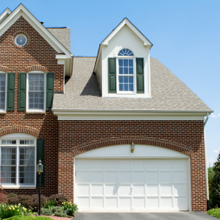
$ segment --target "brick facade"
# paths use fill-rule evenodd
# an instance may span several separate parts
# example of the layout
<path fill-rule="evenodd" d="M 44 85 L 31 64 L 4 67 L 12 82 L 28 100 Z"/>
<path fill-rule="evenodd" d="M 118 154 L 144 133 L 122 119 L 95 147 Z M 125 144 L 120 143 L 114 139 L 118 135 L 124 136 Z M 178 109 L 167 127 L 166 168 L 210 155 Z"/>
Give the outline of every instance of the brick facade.
<path fill-rule="evenodd" d="M 58 180 L 58 176 L 57 172 L 58 166 L 58 125 L 57 117 L 53 115 L 53 113 L 48 111 L 43 114 L 28 114 L 18 110 L 18 77 L 21 72 L 27 73 L 36 70 L 46 72 L 54 72 L 55 77 L 54 88 L 55 91 L 63 91 L 63 79 L 64 69 L 62 65 L 57 65 L 57 61 L 55 58 L 56 52 L 22 16 L 0 37 L 0 71 L 8 73 L 12 72 L 15 73 L 15 106 L 14 111 L 9 111 L 5 114 L 0 114 L 0 136 L 12 133 L 24 133 L 32 135 L 38 138 L 45 138 L 45 187 L 42 187 L 42 193 L 49 196 L 58 192 L 57 182 Z M 22 49 L 15 45 L 14 38 L 19 33 L 23 33 L 28 37 L 28 42 Z M 29 194 L 38 193 L 38 189 L 35 190 L 31 189 L 22 189 L 20 190 L 5 190 L 8 192 L 23 194 Z"/>
<path fill-rule="evenodd" d="M 131 144 L 132 140 L 136 144 L 142 144 L 159 146 L 174 150 L 189 155 L 191 159 L 191 169 L 192 211 L 204 211 L 207 209 L 206 188 L 205 154 L 204 145 L 204 138 L 203 121 L 59 121 L 58 168 L 58 192 L 63 194 L 72 199 L 73 197 L 73 191 L 74 173 L 73 175 L 74 156 L 87 151 L 98 148 L 107 146 L 125 144 Z"/>

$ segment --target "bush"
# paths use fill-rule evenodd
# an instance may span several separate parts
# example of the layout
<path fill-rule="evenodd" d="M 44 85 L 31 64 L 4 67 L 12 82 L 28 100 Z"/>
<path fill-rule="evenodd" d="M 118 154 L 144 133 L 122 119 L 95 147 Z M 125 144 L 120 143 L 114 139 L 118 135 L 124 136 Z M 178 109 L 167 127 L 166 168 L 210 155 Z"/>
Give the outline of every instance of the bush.
<path fill-rule="evenodd" d="M 68 211 L 67 212 L 67 215 L 74 216 L 75 216 L 75 215 L 78 210 L 78 208 L 76 204 L 72 204 L 71 202 L 64 202 L 63 205 L 64 206 L 64 210 Z"/>
<path fill-rule="evenodd" d="M 41 211 L 43 215 L 46 215 L 51 216 L 53 213 L 51 209 L 47 208 L 42 208 Z"/>
<path fill-rule="evenodd" d="M 39 198 L 37 194 L 33 194 L 35 195 L 19 195 L 16 197 L 9 198 L 8 203 L 11 204 L 15 205 L 20 203 L 23 206 L 27 208 L 32 210 L 33 211 L 38 211 L 39 207 Z M 41 195 L 41 206 L 42 208 L 47 200 L 47 198 L 45 196 Z"/>
<path fill-rule="evenodd" d="M 11 199 L 9 198 L 17 197 L 17 194 L 11 193 L 7 195 L 8 198 Z"/>
<path fill-rule="evenodd" d="M 220 209 L 211 209 L 206 213 L 214 217 L 220 218 Z"/>
<path fill-rule="evenodd" d="M 53 196 L 52 194 L 49 198 L 49 200 L 53 200 L 55 202 L 54 205 L 55 206 L 62 206 L 62 203 L 67 201 L 67 199 L 64 195 L 60 194 L 54 194 Z"/>
<path fill-rule="evenodd" d="M 6 193 L 1 185 L 0 186 L 0 203 L 8 203 L 8 198 Z"/>
<path fill-rule="evenodd" d="M 211 193 L 213 193 L 211 189 L 211 185 L 212 179 L 214 175 L 213 167 L 209 167 L 208 170 L 208 176 L 209 190 L 209 197 L 210 207 L 213 208 L 215 207 L 215 204 L 213 204 L 213 194 Z"/>
<path fill-rule="evenodd" d="M 28 216 L 13 216 L 15 217 L 11 217 L 3 220 L 50 220 L 52 219 L 48 217 L 44 217 L 38 216 L 39 217 Z"/>
<path fill-rule="evenodd" d="M 64 207 L 58 206 L 54 206 L 53 205 L 52 210 L 53 213 L 58 212 L 63 212 L 64 211 Z"/>
<path fill-rule="evenodd" d="M 53 214 L 56 216 L 62 217 L 66 217 L 69 216 L 62 211 L 57 211 Z"/>

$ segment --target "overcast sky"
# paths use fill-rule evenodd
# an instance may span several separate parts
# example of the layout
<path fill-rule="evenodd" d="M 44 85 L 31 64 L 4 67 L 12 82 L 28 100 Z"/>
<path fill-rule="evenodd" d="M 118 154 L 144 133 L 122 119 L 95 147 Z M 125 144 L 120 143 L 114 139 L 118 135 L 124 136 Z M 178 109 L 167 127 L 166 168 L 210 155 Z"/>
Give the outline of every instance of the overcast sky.
<path fill-rule="evenodd" d="M 155 57 L 167 67 L 178 77 L 210 107 L 214 112 L 210 118 L 206 126 L 207 164 L 212 163 L 216 160 L 220 149 L 220 53 L 220 0 L 186 0 L 182 1 L 178 0 L 113 0 L 109 1 L 97 0 L 9 0 L 1 0 L 0 9 L 2 13 L 7 7 L 13 10 L 22 2 L 27 8 L 39 21 L 43 21 L 46 27 L 71 27 L 71 52 L 76 56 L 96 56 L 99 44 L 121 21 L 126 16 L 153 44 L 151 51 L 151 57 Z"/>

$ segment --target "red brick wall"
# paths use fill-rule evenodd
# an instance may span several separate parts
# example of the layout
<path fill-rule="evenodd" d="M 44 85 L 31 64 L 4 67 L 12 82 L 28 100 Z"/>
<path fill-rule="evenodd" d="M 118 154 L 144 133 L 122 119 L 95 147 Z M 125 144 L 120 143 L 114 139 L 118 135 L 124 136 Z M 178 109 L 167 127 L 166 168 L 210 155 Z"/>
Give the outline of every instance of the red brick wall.
<path fill-rule="evenodd" d="M 37 70 L 46 72 L 54 72 L 55 76 L 55 80 L 54 87 L 55 91 L 63 91 L 63 65 L 57 65 L 57 61 L 55 58 L 56 52 L 22 16 L 0 37 L 0 71 L 8 72 L 12 72 L 16 74 L 15 81 L 15 107 L 14 111 L 10 111 L 5 114 L 0 114 L 0 136 L 11 133 L 25 133 L 30 134 L 38 138 L 45 138 L 45 187 L 42 188 L 42 193 L 46 195 L 54 194 L 58 192 L 58 176 L 57 172 L 58 166 L 58 124 L 57 117 L 53 115 L 53 113 L 48 111 L 44 114 L 27 114 L 24 112 L 18 111 L 18 75 L 21 71 L 26 73 L 33 70 Z M 14 38 L 19 33 L 23 33 L 28 37 L 28 42 L 22 49 L 15 45 Z M 23 189 L 21 190 L 5 190 L 8 192 L 23 194 L 29 194 L 38 193 L 38 189 L 34 190 L 30 189 Z"/>
<path fill-rule="evenodd" d="M 73 180 L 74 182 L 73 168 L 74 162 L 73 158 L 78 154 L 97 148 L 107 146 L 121 144 L 131 144 L 132 140 L 136 144 L 146 144 L 164 147 L 184 153 L 191 157 L 191 169 L 192 211 L 205 211 L 207 207 L 206 192 L 205 159 L 203 121 L 59 121 L 59 141 L 58 156 L 59 160 L 58 167 L 58 192 L 67 195 L 71 200 L 73 197 Z"/>

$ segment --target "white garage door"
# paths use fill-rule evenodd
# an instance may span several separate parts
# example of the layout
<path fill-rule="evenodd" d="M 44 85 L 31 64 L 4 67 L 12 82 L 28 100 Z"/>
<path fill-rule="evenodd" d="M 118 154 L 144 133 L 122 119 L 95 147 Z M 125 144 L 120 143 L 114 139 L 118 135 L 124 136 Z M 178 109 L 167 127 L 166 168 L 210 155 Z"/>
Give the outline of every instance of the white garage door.
<path fill-rule="evenodd" d="M 79 211 L 151 211 L 164 211 L 185 210 L 189 210 L 188 204 L 187 179 L 187 159 L 79 159 L 77 158 L 75 162 L 75 201 L 79 207 Z"/>

